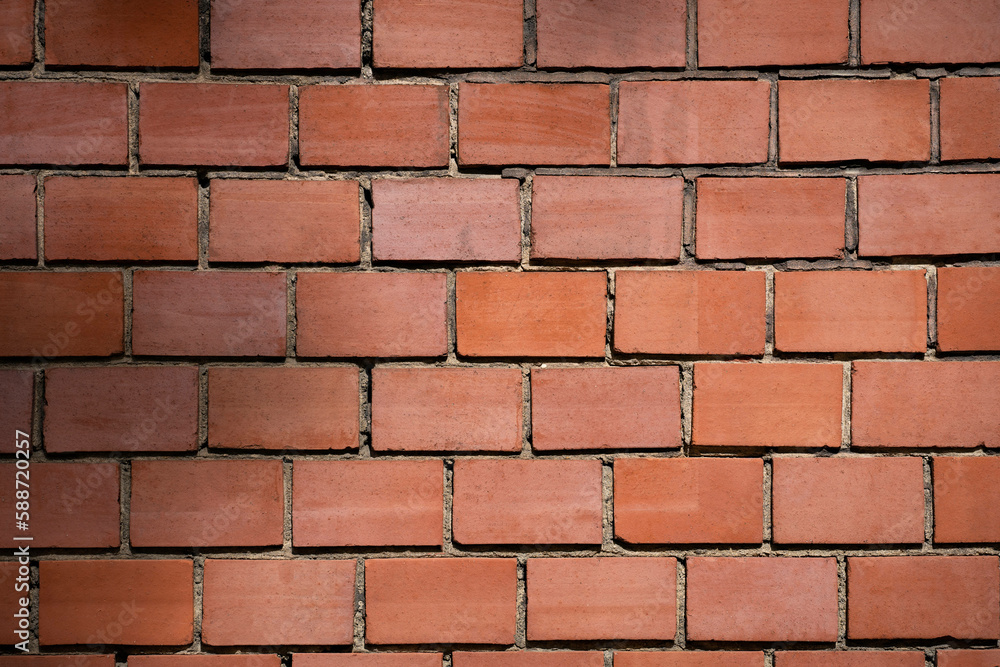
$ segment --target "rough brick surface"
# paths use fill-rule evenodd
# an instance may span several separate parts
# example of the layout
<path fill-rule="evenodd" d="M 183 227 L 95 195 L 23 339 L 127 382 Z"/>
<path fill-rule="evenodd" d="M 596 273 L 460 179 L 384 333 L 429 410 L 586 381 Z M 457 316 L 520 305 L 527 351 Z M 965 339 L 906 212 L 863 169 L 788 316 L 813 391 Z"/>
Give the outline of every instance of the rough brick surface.
<path fill-rule="evenodd" d="M 281 657 L 273 654 L 260 655 L 244 654 L 174 654 L 172 655 L 135 655 L 129 656 L 129 662 L 132 667 L 281 667 Z"/>
<path fill-rule="evenodd" d="M 986 667 L 994 662 L 1000 661 L 1000 650 L 996 649 L 984 649 L 948 650 L 946 649 L 937 651 L 937 662 L 942 667 Z"/>
<path fill-rule="evenodd" d="M 867 0 L 861 4 L 861 57 L 863 63 L 942 63 L 987 62 L 1000 60 L 1000 6 L 993 0 L 958 0 L 945 4 L 930 2 L 901 4 L 892 0 Z"/>
<path fill-rule="evenodd" d="M 293 653 L 293 663 L 298 667 L 442 667 L 442 654 L 422 652 L 418 653 L 373 652 L 369 653 Z"/>
<path fill-rule="evenodd" d="M 5 370 L 0 370 L 0 428 L 9 434 L 19 430 L 30 435 L 33 418 L 34 376 L 32 372 L 27 370 Z M 14 441 L 11 437 L 5 441 L 0 441 L 0 453 L 12 454 L 16 449 Z"/>
<path fill-rule="evenodd" d="M 937 271 L 938 283 L 937 306 L 938 340 L 939 348 L 943 351 L 979 351 L 1000 350 L 1000 267 L 942 267 Z"/>
<path fill-rule="evenodd" d="M 3 204 L 0 214 L 0 259 L 6 260 L 33 259 L 37 257 L 36 211 L 35 178 L 30 175 L 0 175 L 0 200 Z"/>
<path fill-rule="evenodd" d="M 732 651 L 720 650 L 688 650 L 682 651 L 616 651 L 614 655 L 614 667 L 761 667 L 764 663 L 764 655 L 762 651 L 739 650 Z"/>
<path fill-rule="evenodd" d="M 934 484 L 934 538 L 937 543 L 994 542 L 1000 540 L 1000 467 L 998 459 L 982 457 L 934 457 L 933 462 Z"/>
<path fill-rule="evenodd" d="M 21 65 L 31 62 L 33 57 L 34 21 L 34 0 L 11 0 L 0 5 L 0 22 L 5 28 L 5 39 L 0 40 L 0 64 L 7 65 Z"/>
<path fill-rule="evenodd" d="M 469 652 L 457 651 L 452 654 L 453 664 L 457 667 L 601 667 L 604 659 L 603 654 L 598 651 L 566 651 L 550 652 L 546 651 L 524 652 L 495 652 L 483 651 Z"/>
<path fill-rule="evenodd" d="M 818 651 L 796 650 L 798 651 L 776 651 L 775 656 L 775 667 L 920 667 L 924 657 L 922 651 L 906 650 Z"/>
<path fill-rule="evenodd" d="M 941 82 L 941 160 L 976 160 L 995 159 L 1000 157 L 1000 130 L 997 122 L 1000 117 L 1000 77 L 981 77 L 972 79 L 946 79 Z"/>

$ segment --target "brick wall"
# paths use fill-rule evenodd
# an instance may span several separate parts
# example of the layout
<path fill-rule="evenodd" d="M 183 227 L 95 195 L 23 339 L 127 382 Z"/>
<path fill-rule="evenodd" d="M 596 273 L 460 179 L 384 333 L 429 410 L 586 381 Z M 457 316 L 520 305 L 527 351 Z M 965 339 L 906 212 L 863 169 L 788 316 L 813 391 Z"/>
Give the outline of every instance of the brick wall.
<path fill-rule="evenodd" d="M 1000 656 L 1000 3 L 992 0 L 492 0 L 3 0 L 0 4 L 0 444 L 1 618 L 5 667 L 994 667 Z M 26 595 L 26 657 L 13 647 Z M 14 484 L 29 450 L 30 501 Z M 27 531 L 14 524 L 22 501 L 31 507 Z M 31 556 L 19 565 L 13 548 L 28 543 Z"/>

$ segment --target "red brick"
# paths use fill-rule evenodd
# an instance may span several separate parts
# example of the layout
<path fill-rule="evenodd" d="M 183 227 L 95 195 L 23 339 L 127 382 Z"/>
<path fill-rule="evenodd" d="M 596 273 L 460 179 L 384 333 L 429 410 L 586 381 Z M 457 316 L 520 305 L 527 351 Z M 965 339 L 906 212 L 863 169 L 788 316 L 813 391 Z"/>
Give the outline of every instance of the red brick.
<path fill-rule="evenodd" d="M 464 544 L 600 544 L 602 536 L 601 463 L 596 460 L 572 460 L 458 459 L 454 467 L 453 531 L 455 541 Z"/>
<path fill-rule="evenodd" d="M 214 655 L 206 654 L 199 655 L 191 654 L 175 654 L 171 655 L 128 655 L 128 667 L 281 667 L 281 657 L 274 654 L 218 654 Z"/>
<path fill-rule="evenodd" d="M 28 487 L 15 488 L 15 479 L 30 485 L 30 547 L 45 548 L 99 548 L 118 547 L 120 542 L 119 479 L 119 466 L 113 463 L 82 463 L 32 462 L 29 472 L 15 470 L 14 463 L 0 464 L 4 486 L 0 493 L 0 509 L 2 513 L 4 534 L 9 536 L 19 534 L 15 527 L 15 492 Z"/>
<path fill-rule="evenodd" d="M 118 366 L 107 368 L 58 368 L 46 370 L 44 432 L 45 450 L 51 453 L 78 452 L 192 451 L 198 448 L 198 369 L 193 366 Z"/>
<path fill-rule="evenodd" d="M 1000 362 L 866 362 L 854 362 L 852 389 L 852 445 L 857 448 L 930 447 L 951 447 L 970 448 L 982 445 L 989 447 L 1000 447 L 1000 415 L 995 408 L 1000 402 Z"/>
<path fill-rule="evenodd" d="M 294 466 L 293 489 L 293 544 L 297 547 L 422 545 L 441 546 L 443 537 L 443 468 L 440 460 L 376 461 L 295 461 Z"/>
<path fill-rule="evenodd" d="M 725 458 L 687 458 L 639 459 L 617 458 L 614 464 L 615 494 L 615 532 L 617 537 L 633 544 L 648 543 L 668 544 L 730 543 L 759 544 L 763 539 L 763 463 L 761 459 Z"/>
<path fill-rule="evenodd" d="M 519 67 L 523 62 L 523 3 L 519 0 L 495 0 L 489 3 L 470 3 L 459 0 L 427 0 L 417 3 L 406 0 L 374 0 L 373 54 L 375 66 L 387 68 L 478 68 Z"/>
<path fill-rule="evenodd" d="M 139 160 L 146 165 L 185 165 L 284 166 L 288 158 L 288 87 L 277 85 L 240 85 L 193 83 L 143 83 L 140 87 L 139 116 Z"/>
<path fill-rule="evenodd" d="M 449 163 L 449 87 L 442 85 L 325 85 L 303 87 L 300 91 L 300 158 L 303 165 L 426 167 L 443 167 Z"/>
<path fill-rule="evenodd" d="M 2 369 L 0 373 L 0 427 L 3 433 L 10 434 L 17 430 L 30 435 L 32 431 L 33 413 L 34 373 L 29 370 L 14 370 Z M 13 438 L 8 437 L 0 441 L 0 453 L 13 454 L 16 448 Z"/>
<path fill-rule="evenodd" d="M 896 0 L 866 0 L 860 7 L 862 63 L 943 63 L 994 62 L 1000 59 L 1000 6 L 993 0 L 954 0 L 949 3 L 919 2 L 901 3 Z"/>
<path fill-rule="evenodd" d="M 761 651 L 747 651 L 689 650 L 678 650 L 657 651 L 614 651 L 614 667 L 763 667 L 765 654 Z"/>
<path fill-rule="evenodd" d="M 133 278 L 133 352 L 138 355 L 234 356 L 284 356 L 286 328 L 286 282 L 284 273 L 148 271 L 137 271 Z"/>
<path fill-rule="evenodd" d="M 292 653 L 294 667 L 442 667 L 442 653 L 425 653 L 368 652 L 370 653 Z"/>
<path fill-rule="evenodd" d="M 965 650 L 938 650 L 936 654 L 938 667 L 990 667 L 1000 662 L 1000 649 L 967 649 Z"/>
<path fill-rule="evenodd" d="M 604 656 L 600 651 L 574 651 L 519 651 L 489 652 L 485 651 L 465 652 L 456 651 L 452 655 L 452 662 L 455 667 L 603 667 Z"/>
<path fill-rule="evenodd" d="M 924 652 L 916 650 L 861 650 L 807 651 L 776 651 L 775 656 L 775 667 L 922 667 L 924 660 Z"/>
<path fill-rule="evenodd" d="M 446 310 L 446 276 L 442 273 L 299 273 L 297 280 L 297 354 L 308 357 L 442 357 L 447 351 Z"/>
<path fill-rule="evenodd" d="M 189 645 L 193 638 L 194 595 L 193 584 L 193 562 L 188 560 L 70 560 L 66 561 L 42 561 L 39 566 L 39 642 L 43 645 L 84 644 L 102 646 L 109 644 L 174 646 Z"/>
<path fill-rule="evenodd" d="M 833 64 L 846 63 L 848 55 L 848 0 L 838 0 L 819 3 L 808 0 L 751 0 L 735 3 L 718 0 L 698 0 L 698 64 L 702 67 L 728 67 L 739 66 Z"/>
<path fill-rule="evenodd" d="M 174 461 L 134 461 L 132 465 L 130 531 L 132 545 L 138 547 L 272 546 L 282 544 L 284 499 L 282 462 L 278 460 L 178 460 Z"/>
<path fill-rule="evenodd" d="M 115 655 L 97 655 L 71 654 L 69 655 L 28 655 L 6 656 L 0 657 L 0 664 L 4 667 L 115 667 Z M 95 647 L 101 650 L 108 650 L 108 647 Z"/>
<path fill-rule="evenodd" d="M 403 180 L 376 179 L 372 183 L 374 205 L 372 212 L 373 255 L 376 260 L 399 261 L 417 260 L 428 261 L 478 261 L 519 262 L 521 258 L 521 234 L 519 184 L 515 179 L 480 179 L 422 178 Z"/>
<path fill-rule="evenodd" d="M 933 462 L 934 484 L 934 540 L 939 543 L 986 542 L 1000 542 L 1000 460 L 992 457 L 936 457 Z"/>
<path fill-rule="evenodd" d="M 359 0 L 328 1 L 322 0 L 241 0 L 235 3 L 216 0 L 213 4 L 211 17 L 212 67 L 222 69 L 345 68 L 359 68 L 361 64 L 361 13 Z"/>
<path fill-rule="evenodd" d="M 900 557 L 849 557 L 847 568 L 848 578 L 847 639 L 927 639 L 945 637 L 964 639 L 995 639 L 1000 637 L 1000 573 L 997 556 L 962 557 L 940 556 L 904 556 Z"/>
<path fill-rule="evenodd" d="M 365 562 L 366 639 L 371 644 L 426 644 L 445 643 L 510 644 L 514 643 L 515 629 L 517 573 L 515 558 L 397 558 L 393 559 L 370 559 Z"/>
<path fill-rule="evenodd" d="M 10 164 L 126 165 L 127 158 L 126 85 L 117 83 L 0 81 L 0 105 L 5 111 L 0 118 L 0 162 Z"/>
<path fill-rule="evenodd" d="M 456 294 L 457 345 L 460 355 L 497 357 L 520 356 L 543 357 L 603 357 L 605 348 L 607 278 L 605 272 L 492 272 L 488 273 L 458 272 Z"/>
<path fill-rule="evenodd" d="M 627 354 L 714 355 L 750 355 L 763 353 L 765 344 L 765 274 L 758 271 L 618 271 L 616 277 L 614 331 L 614 349 Z"/>
<path fill-rule="evenodd" d="M 139 178 L 55 177 L 45 181 L 45 254 L 47 260 L 88 260 L 97 261 L 136 260 L 151 261 L 162 260 L 196 261 L 198 257 L 198 192 L 196 180 L 191 178 Z"/>
<path fill-rule="evenodd" d="M 833 558 L 781 557 L 754 558 L 746 557 L 694 557 L 687 560 L 687 636 L 689 640 L 746 641 L 801 641 L 834 642 L 838 633 L 838 588 L 837 561 Z"/>
<path fill-rule="evenodd" d="M 0 176 L 0 259 L 35 259 L 37 254 L 35 176 L 26 174 Z M 0 48 L 4 42 L 0 40 Z"/>
<path fill-rule="evenodd" d="M 359 377 L 357 367 L 294 367 L 242 368 L 211 367 L 208 372 L 209 388 L 208 441 L 210 447 L 249 449 L 349 450 L 359 446 Z"/>
<path fill-rule="evenodd" d="M 353 635 L 355 560 L 228 560 L 210 559 L 205 561 L 202 637 L 204 643 L 214 646 L 241 645 L 350 645 Z"/>
<path fill-rule="evenodd" d="M 0 319 L 0 355 L 30 357 L 43 361 L 55 357 L 90 356 L 109 356 L 123 352 L 123 299 L 121 273 L 100 271 L 64 273 L 38 272 L 0 272 L 0 311 L 13 315 Z"/>
<path fill-rule="evenodd" d="M 820 447 L 839 448 L 841 441 L 843 369 L 840 364 L 746 363 L 713 364 L 697 363 L 694 370 L 693 444 L 700 446 L 797 447 Z"/>
<path fill-rule="evenodd" d="M 14 637 L 19 630 L 20 618 L 14 616 L 26 606 L 32 607 L 29 595 L 30 579 L 31 575 L 29 565 L 19 565 L 16 560 L 0 562 L 0 581 L 3 585 L 3 589 L 0 593 L 0 613 L 3 619 L 0 623 L 0 629 L 9 637 Z M 29 618 L 26 638 L 30 639 L 32 635 Z M 21 605 L 23 600 L 28 605 Z M 1 665 L 4 659 L 0 658 Z M 9 667 L 17 667 L 15 664 Z M 114 667 L 110 665 L 104 667 Z"/>
<path fill-rule="evenodd" d="M 784 163 L 854 161 L 883 162 L 927 161 L 930 157 L 930 105 L 929 82 L 925 80 L 858 80 L 828 79 L 824 80 L 784 80 L 779 83 L 779 160 Z"/>
<path fill-rule="evenodd" d="M 212 262 L 357 263 L 360 257 L 360 212 L 358 183 L 353 181 L 213 180 L 211 184 L 209 258 Z"/>
<path fill-rule="evenodd" d="M 395 368 L 377 367 L 372 372 L 372 421 L 371 448 L 377 451 L 496 451 L 519 452 L 522 447 L 522 377 L 520 368 Z"/>
<path fill-rule="evenodd" d="M 845 213 L 846 181 L 838 178 L 700 178 L 697 183 L 696 253 L 699 258 L 714 259 L 821 257 L 842 258 L 845 239 Z"/>
<path fill-rule="evenodd" d="M 676 633 L 676 558 L 530 558 L 527 565 L 528 604 L 527 611 L 527 637 L 528 641 L 565 640 L 673 640 Z"/>
<path fill-rule="evenodd" d="M 531 369 L 532 446 L 537 451 L 619 448 L 676 448 L 682 446 L 678 368 L 674 366 L 655 367 L 571 368 Z"/>
<path fill-rule="evenodd" d="M 148 0 L 138 3 L 127 0 L 49 0 L 45 7 L 45 65 L 79 65 L 124 68 L 153 67 L 197 67 L 199 63 L 199 21 L 197 0 Z"/>
<path fill-rule="evenodd" d="M 937 273 L 937 319 L 939 348 L 943 351 L 963 351 L 1000 350 L 1000 267 L 968 267 L 940 267 Z"/>
<path fill-rule="evenodd" d="M 940 139 L 942 160 L 982 160 L 1000 158 L 1000 77 L 978 77 L 974 78 L 944 78 L 940 84 Z"/>
<path fill-rule="evenodd" d="M 4 39 L 0 41 L 0 64 L 9 65 L 19 65 L 31 63 L 33 59 L 34 13 L 35 4 L 33 0 L 11 0 L 0 5 L 0 25 L 6 26 Z"/>
<path fill-rule="evenodd" d="M 536 176 L 533 181 L 531 247 L 531 257 L 545 259 L 678 259 L 680 251 L 683 204 L 683 180 L 670 178 Z"/>
<path fill-rule="evenodd" d="M 463 165 L 493 165 L 516 164 L 551 165 L 571 164 L 584 165 L 608 165 L 610 158 L 610 96 L 608 86 L 603 84 L 564 84 L 534 83 L 484 84 L 462 83 L 459 88 L 458 135 L 458 160 Z"/>
<path fill-rule="evenodd" d="M 619 86 L 618 143 L 618 163 L 625 164 L 763 163 L 767 159 L 769 123 L 769 84 L 765 81 L 645 81 L 641 82 L 624 82 Z"/>
<path fill-rule="evenodd" d="M 916 457 L 884 458 L 851 458 L 775 457 L 773 461 L 772 502 L 772 518 L 775 542 L 786 544 L 911 544 L 924 542 L 924 489 L 922 460 Z"/>
<path fill-rule="evenodd" d="M 655 0 L 644 2 L 580 2 L 569 4 L 556 0 L 539 0 L 536 4 L 537 36 L 537 66 L 544 68 L 604 68 L 665 67 L 676 68 L 685 66 L 686 4 L 681 0 Z"/>

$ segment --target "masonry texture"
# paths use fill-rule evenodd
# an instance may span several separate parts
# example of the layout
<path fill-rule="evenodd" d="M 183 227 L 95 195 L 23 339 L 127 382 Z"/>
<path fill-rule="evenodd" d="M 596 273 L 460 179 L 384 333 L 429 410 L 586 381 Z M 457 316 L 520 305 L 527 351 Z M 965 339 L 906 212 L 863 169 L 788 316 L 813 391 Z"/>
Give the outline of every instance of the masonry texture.
<path fill-rule="evenodd" d="M 1000 663 L 1000 0 L 1 0 L 0 5 L 0 451 L 0 667 L 994 667 Z M 30 491 L 14 476 L 29 469 Z"/>

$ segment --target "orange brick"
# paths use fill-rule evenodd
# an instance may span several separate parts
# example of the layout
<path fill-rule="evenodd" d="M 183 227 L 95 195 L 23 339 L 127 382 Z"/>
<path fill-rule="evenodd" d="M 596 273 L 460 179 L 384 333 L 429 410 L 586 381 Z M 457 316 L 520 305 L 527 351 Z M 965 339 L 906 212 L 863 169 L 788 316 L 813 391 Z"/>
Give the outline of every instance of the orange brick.
<path fill-rule="evenodd" d="M 603 654 L 598 651 L 519 651 L 492 652 L 484 651 L 467 652 L 455 651 L 452 655 L 452 660 L 454 667 L 603 667 Z"/>
<path fill-rule="evenodd" d="M 916 457 L 884 458 L 838 458 L 774 457 L 773 462 L 772 503 L 772 518 L 775 542 L 786 544 L 911 544 L 924 542 L 924 489 L 922 460 Z"/>
<path fill-rule="evenodd" d="M 1000 662 L 1000 650 L 996 649 L 968 649 L 964 650 L 940 650 L 936 651 L 937 663 L 940 667 L 989 667 L 994 663 Z"/>
<path fill-rule="evenodd" d="M 442 667 L 442 653 L 425 653 L 367 652 L 369 653 L 293 653 L 293 663 L 295 667 Z"/>
<path fill-rule="evenodd" d="M 767 160 L 769 123 L 769 84 L 764 81 L 646 81 L 642 82 L 624 82 L 619 86 L 618 143 L 618 163 L 625 164 L 763 163 Z"/>
<path fill-rule="evenodd" d="M 27 174 L 22 175 L 0 175 L 0 259 L 35 259 L 37 254 L 35 177 Z"/>
<path fill-rule="evenodd" d="M 854 161 L 884 162 L 927 161 L 930 157 L 930 105 L 929 82 L 925 80 L 858 80 L 828 79 L 824 80 L 784 80 L 779 83 L 779 160 L 783 163 Z"/>
<path fill-rule="evenodd" d="M 605 348 L 607 279 L 605 272 L 492 272 L 488 273 L 458 272 L 456 295 L 457 343 L 459 354 L 468 356 L 603 357 Z"/>
<path fill-rule="evenodd" d="M 442 273 L 299 273 L 297 280 L 297 354 L 308 357 L 434 357 L 446 355 L 447 350 L 446 311 L 446 276 Z"/>
<path fill-rule="evenodd" d="M 0 429 L 9 434 L 19 430 L 30 435 L 32 430 L 33 415 L 34 373 L 28 370 L 12 370 L 2 369 L 0 373 Z M 0 441 L 0 453 L 13 454 L 16 450 L 14 439 L 10 437 Z"/>
<path fill-rule="evenodd" d="M 914 650 L 861 650 L 803 651 L 776 651 L 775 656 L 775 667 L 920 667 L 924 660 L 923 652 Z"/>
<path fill-rule="evenodd" d="M 763 353 L 765 342 L 765 275 L 758 271 L 618 271 L 616 276 L 614 331 L 614 349 L 627 354 L 712 355 L 750 355 Z"/>
<path fill-rule="evenodd" d="M 943 351 L 969 350 L 974 351 L 1000 349 L 1000 267 L 969 267 L 940 267 L 937 273 L 937 319 L 939 348 Z"/>
<path fill-rule="evenodd" d="M 840 447 L 843 385 L 843 368 L 838 364 L 805 364 L 775 363 L 759 364 L 737 363 L 720 364 L 696 363 L 694 370 L 693 444 L 699 446 L 748 447 L 825 447 L 836 448 Z"/>
<path fill-rule="evenodd" d="M 901 3 L 895 0 L 866 0 L 860 7 L 861 58 L 863 63 L 945 63 L 994 62 L 1000 60 L 1000 7 L 994 0 L 955 0 L 945 4 L 930 2 Z"/>
<path fill-rule="evenodd" d="M 448 87 L 443 85 L 324 85 L 303 87 L 300 92 L 300 128 L 299 133 L 302 165 L 429 167 L 447 166 L 449 158 L 449 134 Z"/>
<path fill-rule="evenodd" d="M 519 368 L 395 368 L 377 367 L 372 372 L 372 418 L 371 448 L 377 451 L 496 451 L 519 452 L 522 447 L 522 376 Z"/>
<path fill-rule="evenodd" d="M 940 81 L 940 139 L 942 160 L 983 160 L 1000 158 L 1000 77 L 978 77 L 974 78 L 945 78 Z"/>
<path fill-rule="evenodd" d="M 458 139 L 458 160 L 463 165 L 494 165 L 517 164 L 552 165 L 570 164 L 583 165 L 608 165 L 610 160 L 610 95 L 608 86 L 603 84 L 567 84 L 531 83 L 485 84 L 463 83 L 459 86 Z M 515 107 L 520 113 L 510 113 Z"/>
<path fill-rule="evenodd" d="M 761 651 L 745 651 L 689 650 L 679 651 L 674 650 L 662 651 L 614 651 L 614 667 L 763 667 L 765 654 Z"/>
<path fill-rule="evenodd" d="M 0 64 L 9 65 L 20 65 L 30 63 L 33 59 L 34 19 L 35 0 L 11 0 L 0 5 L 0 25 L 5 26 L 5 38 L 0 41 Z"/>
<path fill-rule="evenodd" d="M 1000 460 L 992 457 L 936 457 L 933 461 L 934 485 L 934 540 L 939 543 L 983 543 L 1000 541 Z"/>
<path fill-rule="evenodd" d="M 454 466 L 453 528 L 455 541 L 464 544 L 599 544 L 602 538 L 601 465 L 598 460 L 572 460 L 458 459 Z"/>
<path fill-rule="evenodd" d="M 281 667 L 281 657 L 274 654 L 263 655 L 259 654 L 174 654 L 170 655 L 128 655 L 128 667 Z"/>
<path fill-rule="evenodd" d="M 996 612 L 1000 601 L 1000 573 L 997 556 L 964 557 L 940 556 L 903 556 L 899 557 L 851 557 L 847 559 L 848 585 L 847 624 L 847 639 L 927 638 L 950 637 L 961 639 L 995 639 L 1000 637 L 1000 615 Z"/>

